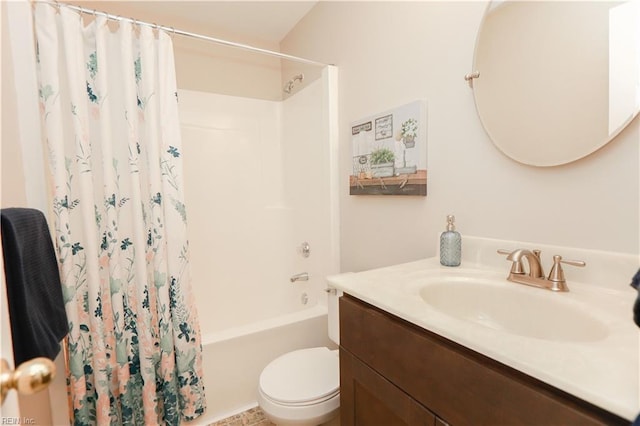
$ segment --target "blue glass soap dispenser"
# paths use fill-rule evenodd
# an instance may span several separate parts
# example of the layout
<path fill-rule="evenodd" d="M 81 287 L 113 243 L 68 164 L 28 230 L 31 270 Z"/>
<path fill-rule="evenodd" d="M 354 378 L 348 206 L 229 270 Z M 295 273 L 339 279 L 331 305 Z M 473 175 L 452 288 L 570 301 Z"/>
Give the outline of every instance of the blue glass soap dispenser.
<path fill-rule="evenodd" d="M 447 215 L 447 224 L 446 231 L 440 235 L 440 263 L 445 266 L 459 266 L 461 262 L 461 234 L 455 230 L 455 217 L 452 215 Z"/>

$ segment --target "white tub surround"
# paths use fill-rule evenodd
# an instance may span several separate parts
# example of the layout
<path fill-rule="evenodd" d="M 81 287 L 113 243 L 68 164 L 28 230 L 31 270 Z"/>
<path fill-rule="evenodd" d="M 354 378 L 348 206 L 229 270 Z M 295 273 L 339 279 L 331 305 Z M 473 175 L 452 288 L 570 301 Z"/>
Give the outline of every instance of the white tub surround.
<path fill-rule="evenodd" d="M 306 309 L 317 304 L 325 304 L 324 276 L 339 272 L 338 188 L 333 176 L 338 176 L 335 129 L 337 120 L 335 105 L 337 75 L 334 67 L 327 67 L 320 78 L 281 102 L 269 101 L 185 90 L 179 90 L 181 127 L 183 140 L 185 175 L 185 203 L 188 207 L 190 260 L 193 282 L 203 335 L 260 322 Z M 307 272 L 309 280 L 292 283 L 289 277 Z M 301 256 L 300 247 L 304 241 L 310 245 L 310 257 Z"/>
<path fill-rule="evenodd" d="M 356 273 L 349 273 L 327 277 L 329 286 L 334 287 L 414 324 L 458 343 L 624 418 L 632 420 L 640 413 L 639 386 L 639 343 L 640 331 L 633 322 L 632 308 L 637 293 L 628 285 L 639 264 L 638 256 L 634 255 L 471 237 L 465 236 L 463 240 L 461 267 L 447 267 L 440 265 L 438 256 L 419 261 Z M 519 297 L 536 299 L 537 303 L 548 301 L 549 305 L 560 304 L 589 317 L 604 327 L 607 332 L 574 339 L 554 336 L 547 338 L 518 334 L 446 314 L 429 305 L 420 295 L 420 290 L 431 284 L 451 282 L 453 286 L 465 279 L 470 286 L 475 282 L 493 290 L 515 290 Z M 588 265 L 584 268 L 563 267 L 570 292 L 559 293 L 506 281 L 512 263 L 496 253 L 497 249 L 514 250 L 518 248 L 541 249 L 545 274 L 550 270 L 552 255 L 559 254 L 565 259 L 583 260 Z M 546 311 L 542 310 L 530 318 L 531 323 L 544 322 Z M 514 315 L 523 315 L 522 306 L 513 305 Z"/>

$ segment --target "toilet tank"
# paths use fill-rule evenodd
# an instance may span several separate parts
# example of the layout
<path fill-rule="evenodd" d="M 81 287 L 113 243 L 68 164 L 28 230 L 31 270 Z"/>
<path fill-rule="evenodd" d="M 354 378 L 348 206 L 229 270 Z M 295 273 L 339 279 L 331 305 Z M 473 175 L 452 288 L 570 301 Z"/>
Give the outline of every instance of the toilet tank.
<path fill-rule="evenodd" d="M 340 341 L 339 336 L 339 299 L 343 294 L 343 292 L 334 288 L 329 287 L 327 292 L 328 298 L 327 302 L 328 312 L 328 335 L 330 339 L 335 343 L 339 345 Z"/>

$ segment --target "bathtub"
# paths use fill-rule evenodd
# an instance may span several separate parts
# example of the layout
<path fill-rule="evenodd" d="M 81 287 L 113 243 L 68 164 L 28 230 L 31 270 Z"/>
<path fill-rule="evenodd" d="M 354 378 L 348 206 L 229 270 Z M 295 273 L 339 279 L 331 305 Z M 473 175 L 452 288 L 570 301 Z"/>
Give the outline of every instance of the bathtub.
<path fill-rule="evenodd" d="M 267 364 L 280 355 L 293 350 L 310 347 L 320 346 L 337 347 L 328 339 L 327 328 L 327 308 L 320 303 L 306 309 L 265 320 L 208 334 L 203 336 L 203 363 L 205 386 L 208 407 L 204 415 L 185 425 L 206 425 L 257 406 L 257 390 L 260 373 Z"/>

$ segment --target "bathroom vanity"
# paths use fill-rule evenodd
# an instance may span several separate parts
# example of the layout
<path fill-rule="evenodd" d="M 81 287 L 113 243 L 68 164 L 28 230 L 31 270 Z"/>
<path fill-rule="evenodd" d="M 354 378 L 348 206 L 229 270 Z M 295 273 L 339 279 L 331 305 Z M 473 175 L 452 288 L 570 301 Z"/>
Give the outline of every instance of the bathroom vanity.
<path fill-rule="evenodd" d="M 516 425 L 520 424 L 539 425 L 628 425 L 629 421 L 594 406 L 496 361 L 398 318 L 346 294 L 340 300 L 341 330 L 340 364 L 341 374 L 341 425 L 433 425 L 440 424 L 463 425 Z"/>
<path fill-rule="evenodd" d="M 626 288 L 637 262 L 637 257 L 624 255 L 611 257 L 602 253 L 543 246 L 549 257 L 555 249 L 568 256 L 583 256 L 592 274 L 567 270 L 569 293 L 557 293 L 505 281 L 510 266 L 498 254 L 496 263 L 491 259 L 496 247 L 514 250 L 525 245 L 501 241 L 467 238 L 465 249 L 467 256 L 460 268 L 441 267 L 435 258 L 376 270 L 328 277 L 329 285 L 346 293 L 340 300 L 341 425 L 557 425 L 628 425 L 640 410 L 638 398 L 638 332 L 631 319 L 634 291 Z M 594 269 L 607 264 L 621 268 L 619 285 L 614 288 L 583 283 L 602 276 Z M 461 310 L 456 311 L 445 303 L 448 294 L 460 299 Z M 471 294 L 468 299 L 458 291 L 460 287 Z M 564 323 L 551 331 L 554 320 Z M 480 295 L 484 290 L 490 295 L 486 300 Z M 498 298 L 503 302 L 492 305 L 490 301 Z M 487 307 L 483 314 L 477 307 Z M 480 288 L 475 294 L 471 285 Z M 450 292 L 433 290 L 450 288 Z"/>

